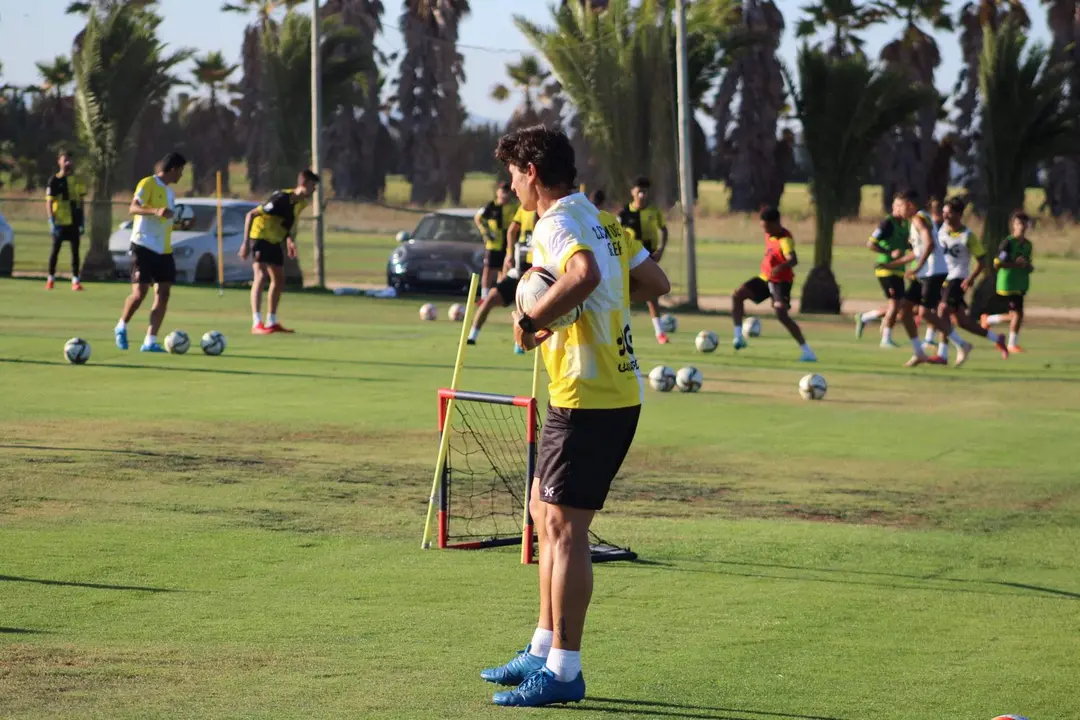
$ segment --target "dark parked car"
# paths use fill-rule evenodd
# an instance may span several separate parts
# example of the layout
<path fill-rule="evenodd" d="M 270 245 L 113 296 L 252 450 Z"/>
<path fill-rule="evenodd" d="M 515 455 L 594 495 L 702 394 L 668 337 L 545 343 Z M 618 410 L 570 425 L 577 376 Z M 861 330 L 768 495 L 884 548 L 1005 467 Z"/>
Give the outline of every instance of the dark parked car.
<path fill-rule="evenodd" d="M 453 208 L 427 214 L 420 220 L 413 233 L 402 232 L 398 234 L 399 245 L 390 255 L 387 268 L 387 284 L 400 292 L 417 291 L 431 291 L 457 293 L 467 292 L 472 274 L 483 272 L 484 246 L 482 238 L 474 223 L 475 209 Z"/>

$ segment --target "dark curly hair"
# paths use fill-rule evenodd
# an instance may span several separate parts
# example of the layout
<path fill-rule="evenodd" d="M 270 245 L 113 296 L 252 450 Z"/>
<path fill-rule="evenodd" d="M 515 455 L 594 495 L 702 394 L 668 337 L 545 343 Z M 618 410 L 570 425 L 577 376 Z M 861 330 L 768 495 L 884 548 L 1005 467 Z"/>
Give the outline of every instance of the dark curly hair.
<path fill-rule="evenodd" d="M 559 130 L 537 125 L 511 132 L 500 138 L 495 153 L 495 158 L 507 166 L 512 165 L 524 171 L 530 163 L 535 166 L 539 182 L 547 188 L 573 187 L 576 179 L 575 153 L 566 134 Z"/>

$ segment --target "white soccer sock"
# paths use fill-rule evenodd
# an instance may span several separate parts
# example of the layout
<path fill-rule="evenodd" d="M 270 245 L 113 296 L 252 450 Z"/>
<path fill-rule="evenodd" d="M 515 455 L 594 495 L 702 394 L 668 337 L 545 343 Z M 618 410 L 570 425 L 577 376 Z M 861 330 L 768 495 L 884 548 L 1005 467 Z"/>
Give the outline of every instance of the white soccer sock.
<path fill-rule="evenodd" d="M 926 356 L 922 346 L 922 343 L 918 337 L 914 337 L 916 338 L 911 338 L 911 343 L 915 352 L 916 356 Z"/>
<path fill-rule="evenodd" d="M 987 339 L 991 342 L 997 344 L 1000 338 L 1000 337 L 997 333 L 993 332 L 994 331 L 987 330 Z"/>
<path fill-rule="evenodd" d="M 157 340 L 156 336 L 152 334 L 148 331 L 144 341 L 145 344 L 156 344 Z"/>
<path fill-rule="evenodd" d="M 72 284 L 78 284 L 79 282 L 79 277 L 77 276 L 73 276 L 72 280 Z"/>
<path fill-rule="evenodd" d="M 1018 346 L 1019 336 L 1019 332 L 1009 332 L 1009 338 L 1008 343 L 1009 347 L 1014 347 Z"/>
<path fill-rule="evenodd" d="M 939 342 L 937 351 L 938 356 L 944 359 L 948 358 L 949 351 L 948 350 L 949 346 L 947 342 Z"/>
<path fill-rule="evenodd" d="M 541 658 L 547 658 L 551 650 L 551 646 L 553 641 L 553 631 L 537 627 L 531 640 L 529 654 Z"/>
<path fill-rule="evenodd" d="M 116 327 L 116 330 L 122 330 L 126 331 L 127 327 L 127 323 L 122 318 L 118 323 Z"/>
<path fill-rule="evenodd" d="M 927 344 L 931 344 L 935 341 L 936 329 L 932 326 L 927 328 L 924 337 L 924 342 Z"/>
<path fill-rule="evenodd" d="M 656 317 L 652 318 L 652 323 L 654 328 L 654 332 L 657 336 L 663 333 L 660 319 Z"/>
<path fill-rule="evenodd" d="M 253 327 L 262 323 L 262 317 L 260 312 L 253 312 L 252 316 L 253 320 Z"/>
<path fill-rule="evenodd" d="M 478 337 L 480 329 L 476 327 L 470 329 L 468 337 L 469 340 L 475 341 Z"/>
<path fill-rule="evenodd" d="M 864 324 L 872 321 L 876 319 L 884 317 L 884 313 L 878 310 L 871 311 L 865 312 L 861 315 L 861 320 Z"/>
<path fill-rule="evenodd" d="M 739 325 L 735 325 L 734 330 L 734 338 L 737 340 L 742 340 L 744 339 L 742 327 L 740 323 Z"/>
<path fill-rule="evenodd" d="M 987 316 L 987 323 L 992 325 L 993 324 L 998 324 L 1004 321 L 1007 316 L 1002 314 L 993 314 Z"/>
<path fill-rule="evenodd" d="M 277 324 L 277 317 L 275 313 L 269 313 L 267 317 L 267 324 L 272 326 Z"/>
<path fill-rule="evenodd" d="M 480 293 L 480 299 L 483 300 L 487 297 L 489 290 L 488 288 L 481 288 Z"/>
<path fill-rule="evenodd" d="M 952 330 L 947 338 L 959 347 L 963 347 L 967 342 L 960 336 L 958 334 L 956 330 Z"/>
<path fill-rule="evenodd" d="M 892 327 L 882 325 L 882 338 L 883 342 L 892 342 Z"/>
<path fill-rule="evenodd" d="M 48 281 L 53 282 L 55 279 L 56 278 L 52 275 L 48 275 L 47 278 Z"/>
<path fill-rule="evenodd" d="M 574 651 L 552 648 L 545 663 L 546 667 L 554 674 L 557 681 L 562 682 L 569 682 L 575 679 L 581 672 L 581 662 L 580 651 Z"/>

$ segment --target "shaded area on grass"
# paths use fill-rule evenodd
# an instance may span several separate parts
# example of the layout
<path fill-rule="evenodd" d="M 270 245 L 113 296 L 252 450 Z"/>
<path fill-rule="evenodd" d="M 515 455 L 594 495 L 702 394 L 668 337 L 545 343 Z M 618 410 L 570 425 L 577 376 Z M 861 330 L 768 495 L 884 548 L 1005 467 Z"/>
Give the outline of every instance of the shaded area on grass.
<path fill-rule="evenodd" d="M 0 582 L 12 582 L 29 583 L 50 586 L 77 587 L 82 588 L 108 590 L 134 591 L 154 593 L 162 593 L 185 592 L 177 589 L 129 585 L 118 585 L 69 581 L 53 580 L 4 575 L 0 575 Z"/>

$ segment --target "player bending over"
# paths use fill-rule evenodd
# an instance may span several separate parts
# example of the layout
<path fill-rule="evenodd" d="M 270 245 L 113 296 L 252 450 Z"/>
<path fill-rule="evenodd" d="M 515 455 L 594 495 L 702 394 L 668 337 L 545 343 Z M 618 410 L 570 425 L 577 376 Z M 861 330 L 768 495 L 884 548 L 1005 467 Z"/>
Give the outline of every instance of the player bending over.
<path fill-rule="evenodd" d="M 793 270 L 798 261 L 791 233 L 780 224 L 780 212 L 775 208 L 765 208 L 760 214 L 761 225 L 765 232 L 765 253 L 762 261 L 759 275 L 749 280 L 737 289 L 732 296 L 732 317 L 734 325 L 733 345 L 736 351 L 748 345 L 743 333 L 744 304 L 747 299 L 757 304 L 771 299 L 776 316 L 800 346 L 801 352 L 799 360 L 803 362 L 816 362 L 817 358 L 805 339 L 798 324 L 790 316 L 790 299 L 794 278 Z"/>
<path fill-rule="evenodd" d="M 955 317 L 957 325 L 976 335 L 987 338 L 997 346 L 1003 357 L 1007 359 L 1009 354 L 1003 337 L 983 328 L 968 315 L 965 294 L 985 270 L 984 251 L 977 235 L 962 222 L 966 202 L 959 198 L 952 198 L 944 204 L 943 221 L 939 234 L 939 240 L 943 248 L 948 272 L 944 297 L 939 309 L 940 316 L 948 323 Z M 939 356 L 947 355 L 947 341 L 943 340 L 939 348 Z M 971 274 L 970 267 L 972 256 L 977 260 L 975 270 Z"/>
<path fill-rule="evenodd" d="M 254 277 L 251 290 L 251 304 L 253 321 L 252 334 L 293 333 L 278 322 L 277 314 L 285 282 L 284 266 L 286 252 L 289 258 L 297 258 L 295 235 L 299 215 L 308 204 L 320 179 L 310 168 L 299 172 L 296 185 L 292 190 L 276 190 L 265 203 L 251 210 L 246 216 L 243 242 L 238 255 L 245 260 L 252 254 Z M 262 294 L 269 277 L 268 313 L 265 325 L 260 311 Z"/>
<path fill-rule="evenodd" d="M 132 257 L 131 273 L 132 293 L 125 301 L 121 318 L 114 331 L 117 347 L 122 350 L 128 350 L 127 326 L 145 298 L 151 285 L 156 288 L 148 330 L 140 351 L 161 353 L 166 351 L 157 341 L 157 336 L 167 310 L 172 285 L 175 280 L 176 270 L 171 243 L 176 204 L 174 191 L 169 187 L 180 180 L 187 160 L 178 153 L 172 152 L 157 163 L 155 175 L 142 179 L 138 184 L 128 211 L 134 216 L 130 250 Z"/>
<path fill-rule="evenodd" d="M 497 185 L 494 199 L 478 211 L 474 218 L 474 222 L 485 240 L 485 251 L 483 271 L 481 277 L 481 286 L 480 301 L 486 299 L 491 288 L 495 286 L 507 255 L 507 233 L 518 206 L 513 200 L 510 183 L 502 182 Z"/>
<path fill-rule="evenodd" d="M 583 194 L 573 191 L 576 172 L 573 150 L 565 133 L 538 125 L 504 135 L 497 144 L 496 157 L 507 165 L 523 207 L 540 214 L 533 237 L 533 263 L 553 269 L 560 276 L 526 316 L 515 313 L 515 340 L 528 351 L 540 344 L 549 378 L 549 402 L 529 506 L 539 539 L 539 619 L 530 643 L 510 663 L 481 671 L 486 681 L 517 687 L 494 695 L 495 704 L 532 707 L 579 701 L 586 695 L 580 654 L 584 624 L 593 586 L 588 526 L 602 505 L 635 435 L 644 391 L 632 343 L 629 302 L 655 299 L 671 290 L 665 274 L 636 239 L 623 231 L 615 217 L 598 211 Z M 582 302 L 585 310 L 578 322 L 553 334 L 536 333 Z"/>
<path fill-rule="evenodd" d="M 631 191 L 631 202 L 620 211 L 618 218 L 622 228 L 649 251 L 652 260 L 659 263 L 662 258 L 668 239 L 668 233 L 663 214 L 657 207 L 650 205 L 649 195 L 651 184 L 647 177 L 639 177 Z M 646 303 L 652 322 L 656 339 L 659 344 L 667 344 L 669 340 L 661 327 L 659 307 L 655 300 L 651 300 Z"/>
<path fill-rule="evenodd" d="M 880 346 L 884 348 L 898 347 L 892 338 L 892 331 L 897 319 L 904 292 L 904 271 L 902 267 L 884 267 L 889 263 L 902 257 L 909 248 L 909 225 L 904 216 L 905 199 L 899 193 L 893 198 L 892 213 L 884 219 L 867 242 L 867 248 L 877 256 L 875 274 L 886 298 L 887 304 L 884 309 L 855 314 L 856 338 L 861 339 L 866 323 L 882 318 Z"/>
<path fill-rule="evenodd" d="M 503 279 L 496 284 L 494 293 L 490 293 L 483 299 L 475 317 L 467 339 L 467 344 L 474 345 L 489 314 L 496 307 L 505 307 L 514 304 L 518 283 L 522 274 L 531 267 L 532 261 L 531 241 L 538 213 L 519 207 L 508 229 L 507 238 L 512 251 L 506 254 L 503 269 Z M 514 350 L 515 354 L 524 354 L 525 350 L 516 344 Z"/>
<path fill-rule="evenodd" d="M 1030 219 L 1022 210 L 1016 210 L 1010 218 L 1010 230 L 1012 234 L 1000 245 L 994 264 L 997 269 L 996 292 L 1007 299 L 1009 308 L 1008 315 L 983 315 L 981 319 L 984 328 L 1008 318 L 1010 322 L 1008 345 L 1009 352 L 1016 353 L 1025 352 L 1019 345 L 1019 338 L 1024 316 L 1024 299 L 1030 287 L 1030 275 L 1034 268 L 1031 263 L 1033 248 L 1031 240 L 1026 237 L 1026 232 L 1030 224 Z"/>

